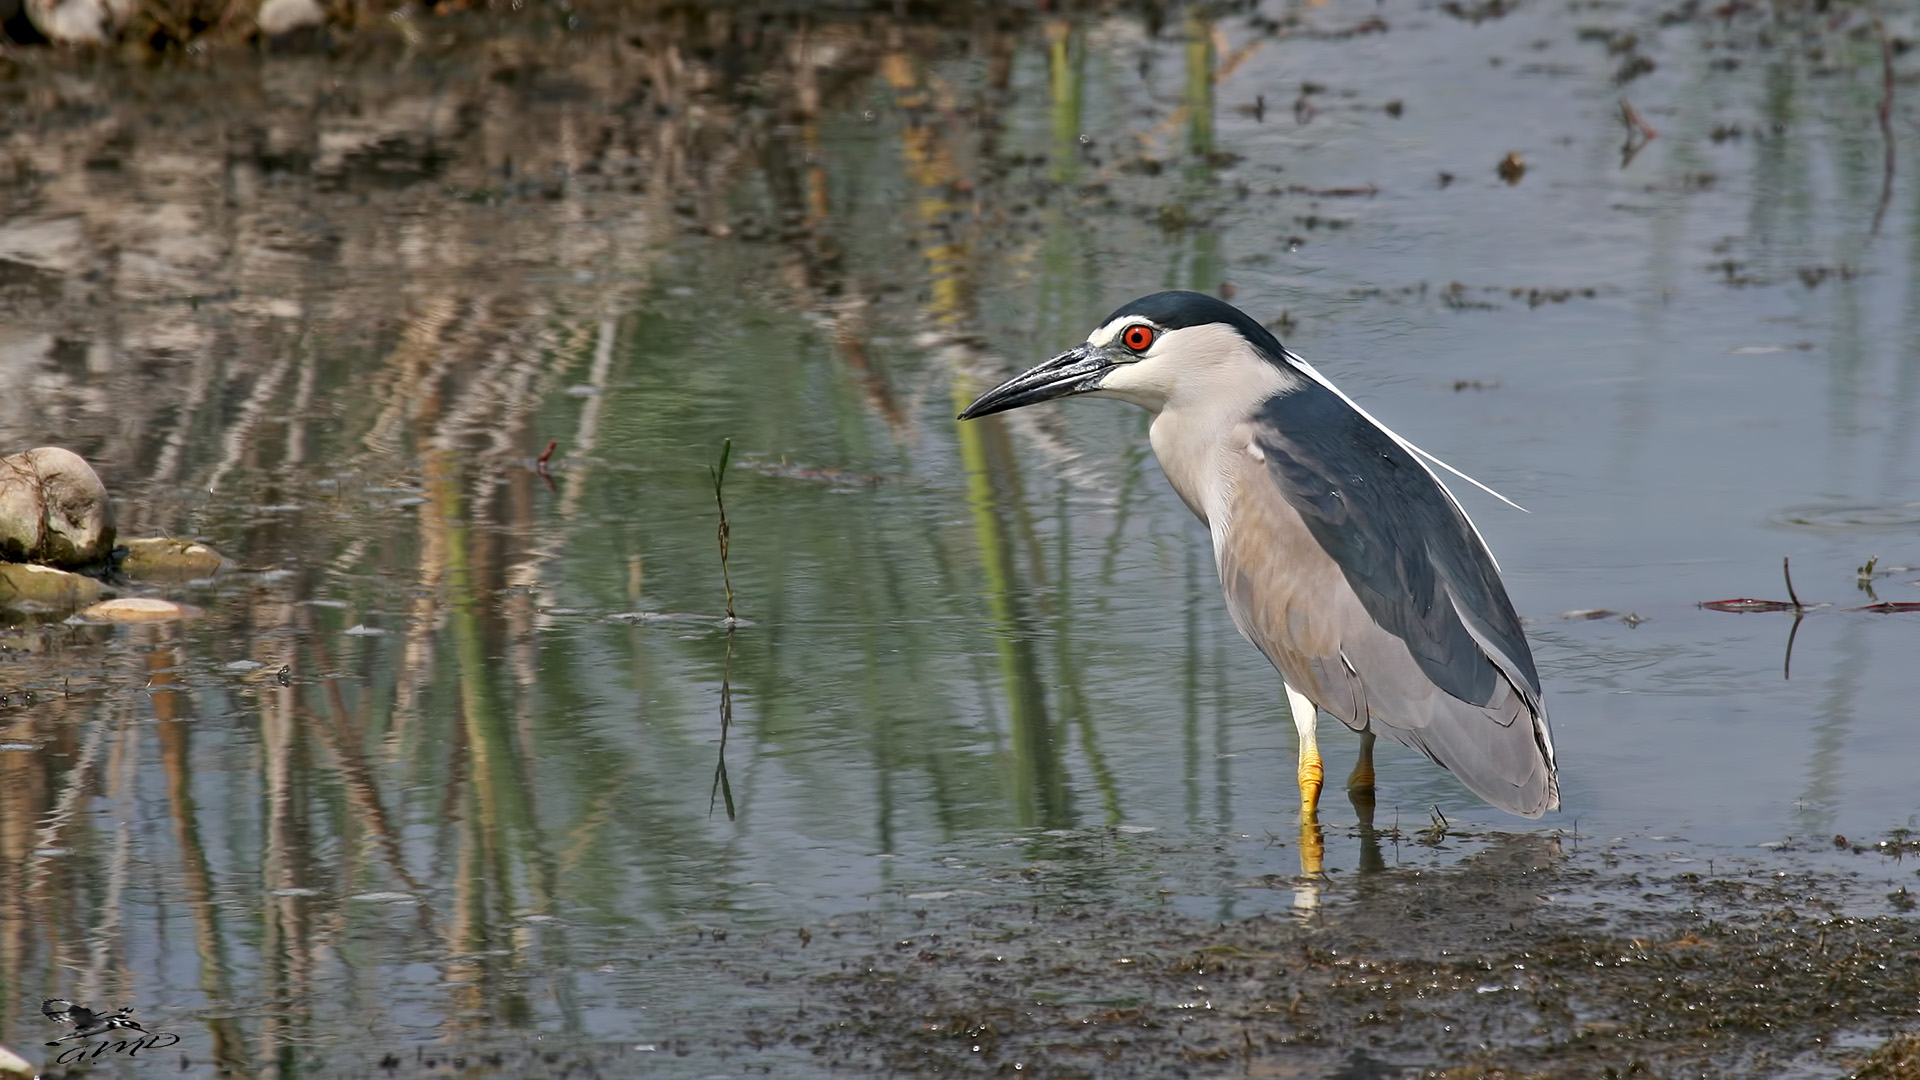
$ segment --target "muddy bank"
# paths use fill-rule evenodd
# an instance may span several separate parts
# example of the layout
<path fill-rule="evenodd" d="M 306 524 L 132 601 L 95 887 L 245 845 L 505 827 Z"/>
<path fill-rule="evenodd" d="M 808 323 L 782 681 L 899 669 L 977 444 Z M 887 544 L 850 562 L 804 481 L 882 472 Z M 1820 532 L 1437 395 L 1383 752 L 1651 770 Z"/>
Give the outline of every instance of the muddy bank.
<path fill-rule="evenodd" d="M 722 988 L 730 1005 L 724 1018 L 664 1002 L 632 1015 L 633 1042 L 554 1046 L 479 1037 L 421 1050 L 385 1049 L 339 1075 L 426 1075 L 455 1061 L 482 1075 L 871 1075 L 1113 1077 L 1196 1075 L 1371 1077 L 1912 1077 L 1920 998 L 1920 918 L 1879 883 L 1774 856 L 1676 873 L 1662 856 L 1533 835 L 1447 836 L 1458 862 L 1436 868 L 1376 868 L 1316 884 L 1297 878 L 1219 876 L 1215 856 L 1146 836 L 1096 832 L 1015 842 L 1014 849 L 1053 855 L 987 869 L 965 880 L 900 886 L 864 914 L 750 933 L 694 924 L 606 959 L 607 970 Z M 1166 883 L 1279 901 L 1279 911 L 1226 920 L 1193 914 L 1191 893 L 1116 889 L 1118 879 L 1143 870 Z"/>
<path fill-rule="evenodd" d="M 113 61 L 142 64 L 161 59 L 204 61 L 209 55 L 234 54 L 248 50 L 334 54 L 396 46 L 409 49 L 443 47 L 453 40 L 488 35 L 518 35 L 591 31 L 633 16 L 698 15 L 716 6 L 665 2 L 622 3 L 617 0 L 432 0 L 420 3 L 379 4 L 361 0 L 0 0 L 0 45 L 26 49 L 76 47 Z"/>
<path fill-rule="evenodd" d="M 914 914 L 856 928 L 846 970 L 815 977 L 840 1014 L 767 1017 L 748 1042 L 783 1041 L 892 1072 L 965 1075 L 1148 1076 L 1194 1071 L 1259 1075 L 1412 1076 L 1834 1075 L 1863 1065 L 1888 1035 L 1915 1032 L 1920 995 L 1920 921 L 1834 877 L 1779 868 L 1717 877 L 1665 873 L 1631 858 L 1612 869 L 1535 836 L 1487 837 L 1460 865 L 1435 872 L 1379 872 L 1336 885 L 1310 916 L 1270 915 L 1220 923 L 1168 913 L 1049 903 L 1046 874 L 1034 875 L 1035 903 L 1007 902 L 952 919 Z M 1848 914 L 1861 901 L 1880 914 Z"/>

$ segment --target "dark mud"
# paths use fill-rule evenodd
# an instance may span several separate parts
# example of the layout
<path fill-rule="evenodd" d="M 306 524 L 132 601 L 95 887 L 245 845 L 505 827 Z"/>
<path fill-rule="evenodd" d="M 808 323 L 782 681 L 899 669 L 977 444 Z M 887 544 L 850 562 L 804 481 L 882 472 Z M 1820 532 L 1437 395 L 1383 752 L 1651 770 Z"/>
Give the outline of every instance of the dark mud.
<path fill-rule="evenodd" d="M 695 927 L 610 963 L 637 971 L 673 969 L 727 993 L 725 1017 L 674 1010 L 674 1035 L 644 1045 L 548 1047 L 481 1039 L 432 1052 L 464 1073 L 541 1076 L 732 1075 L 1523 1077 L 1911 1076 L 1920 985 L 1920 918 L 1863 879 L 1743 858 L 1738 866 L 1674 874 L 1667 858 L 1578 847 L 1572 839 L 1521 835 L 1426 837 L 1453 849 L 1458 861 L 1434 870 L 1378 868 L 1317 883 L 1285 878 L 1217 879 L 1206 855 L 1144 836 L 1104 833 L 1030 841 L 1056 857 L 979 873 L 968 887 L 896 892 L 879 912 L 749 934 Z M 1314 898 L 1318 907 L 1225 920 L 1196 917 L 1168 901 L 1175 890 L 1120 893 L 1105 876 L 1148 867 L 1151 875 L 1186 886 Z M 434 1071 L 419 1057 L 340 1075 L 411 1075 Z"/>
<path fill-rule="evenodd" d="M 848 1015 L 807 1023 L 772 1015 L 765 1038 L 818 1042 L 819 1052 L 906 1073 L 1002 1075 L 1012 1066 L 1051 1076 L 1177 1075 L 1189 1067 L 1216 1074 L 1361 1076 L 1444 1075 L 1657 1076 L 1832 1075 L 1860 1064 L 1862 1046 L 1913 1028 L 1920 987 L 1920 921 L 1899 914 L 1846 915 L 1851 886 L 1818 875 L 1783 872 L 1726 878 L 1607 871 L 1535 837 L 1497 837 L 1454 868 L 1432 873 L 1383 873 L 1346 884 L 1312 917 L 1265 916 L 1213 925 L 1173 915 L 1091 908 L 987 910 L 954 922 L 898 920 L 840 975 L 826 975 Z"/>

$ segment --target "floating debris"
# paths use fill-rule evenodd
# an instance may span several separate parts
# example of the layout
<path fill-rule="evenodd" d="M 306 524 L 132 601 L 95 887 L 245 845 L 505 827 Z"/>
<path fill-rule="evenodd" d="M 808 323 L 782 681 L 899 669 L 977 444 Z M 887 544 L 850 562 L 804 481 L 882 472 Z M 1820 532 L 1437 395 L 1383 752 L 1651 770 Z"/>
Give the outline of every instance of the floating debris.
<path fill-rule="evenodd" d="M 1786 602 L 1754 599 L 1750 598 L 1736 598 L 1731 599 L 1701 602 L 1699 606 L 1710 610 L 1741 613 L 1750 612 L 1774 612 L 1795 610 L 1796 605 Z"/>

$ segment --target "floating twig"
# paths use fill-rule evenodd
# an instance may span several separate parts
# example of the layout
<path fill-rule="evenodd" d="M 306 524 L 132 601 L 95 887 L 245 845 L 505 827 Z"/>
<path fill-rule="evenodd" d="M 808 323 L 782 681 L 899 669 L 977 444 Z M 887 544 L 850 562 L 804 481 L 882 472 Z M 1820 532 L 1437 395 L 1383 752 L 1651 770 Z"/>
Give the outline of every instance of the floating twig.
<path fill-rule="evenodd" d="M 1830 606 L 1823 604 L 1808 605 L 1799 598 L 1791 578 L 1790 559 L 1783 556 L 1782 567 L 1785 584 L 1790 600 L 1785 601 L 1739 598 L 1702 602 L 1697 606 L 1711 610 L 1738 613 L 1792 611 L 1795 619 L 1789 633 L 1783 665 L 1783 678 L 1790 678 L 1791 658 L 1798 631 L 1807 613 L 1815 608 Z M 1886 614 L 1920 612 L 1920 602 L 1899 602 L 1879 601 L 1874 597 L 1877 602 L 1845 610 Z M 1855 570 L 1857 579 L 1872 598 L 1870 583 L 1877 561 L 1877 557 Z"/>
<path fill-rule="evenodd" d="M 736 820 L 736 808 L 725 764 L 725 749 L 732 718 L 730 675 L 734 643 L 734 628 L 729 624 L 726 636 L 726 649 L 720 695 L 720 740 L 712 789 L 710 793 L 709 814 L 713 812 L 716 795 L 724 797 L 728 820 Z"/>
<path fill-rule="evenodd" d="M 1622 98 L 1619 103 L 1621 108 L 1623 121 L 1629 129 L 1630 136 L 1637 135 L 1640 139 L 1649 141 L 1658 137 L 1658 131 L 1648 124 L 1627 99 Z"/>
<path fill-rule="evenodd" d="M 1783 576 L 1790 601 L 1737 598 L 1700 602 L 1699 607 L 1717 611 L 1739 613 L 1793 611 L 1798 616 L 1816 608 L 1831 606 L 1826 604 L 1809 604 L 1799 598 L 1791 578 L 1789 559 L 1783 557 Z M 1867 605 L 1845 609 L 1851 611 L 1869 611 L 1886 613 L 1920 611 L 1920 602 L 1900 602 L 1880 601 L 1874 596 L 1875 602 Z M 1878 557 L 1856 569 L 1856 577 L 1861 587 L 1873 595 L 1869 587 Z M 1578 611 L 1567 613 L 1567 617 L 1589 617 L 1589 612 Z"/>
<path fill-rule="evenodd" d="M 726 743 L 732 720 L 730 674 L 734 651 L 734 636 L 738 623 L 730 577 L 730 527 L 724 506 L 723 487 L 731 453 L 731 438 L 724 441 L 718 464 L 709 467 L 718 513 L 717 539 L 725 592 L 726 628 L 725 654 L 720 692 L 720 740 L 712 789 L 710 793 L 709 814 L 713 812 L 716 796 L 724 798 L 729 820 L 736 820 L 736 809 L 725 764 Z"/>
<path fill-rule="evenodd" d="M 1795 610 L 1795 605 L 1787 602 L 1746 598 L 1729 599 L 1701 602 L 1698 606 L 1711 610 L 1738 613 L 1763 612 L 1775 612 Z"/>
<path fill-rule="evenodd" d="M 1783 575 L 1788 593 L 1793 606 L 1795 618 L 1790 630 L 1783 661 L 1783 681 L 1790 680 L 1790 669 L 1792 652 L 1805 612 L 1805 607 L 1799 599 L 1792 583 L 1790 571 L 1790 557 L 1783 555 Z"/>
<path fill-rule="evenodd" d="M 1795 617 L 1790 630 L 1783 658 L 1783 681 L 1790 681 L 1791 659 L 1798 632 L 1802 624 L 1805 613 L 1803 609 L 1795 609 Z"/>
<path fill-rule="evenodd" d="M 1622 170 L 1628 168 L 1637 154 L 1659 135 L 1658 131 L 1648 124 L 1627 99 L 1621 98 L 1619 102 L 1622 120 L 1627 129 L 1627 136 L 1622 148 Z"/>
<path fill-rule="evenodd" d="M 722 452 L 717 465 L 709 467 L 718 513 L 717 537 L 725 594 L 725 609 L 730 628 L 736 620 L 733 591 L 730 580 L 729 554 L 730 548 L 730 528 L 724 505 L 723 490 L 724 480 L 731 453 L 731 438 L 723 442 Z"/>

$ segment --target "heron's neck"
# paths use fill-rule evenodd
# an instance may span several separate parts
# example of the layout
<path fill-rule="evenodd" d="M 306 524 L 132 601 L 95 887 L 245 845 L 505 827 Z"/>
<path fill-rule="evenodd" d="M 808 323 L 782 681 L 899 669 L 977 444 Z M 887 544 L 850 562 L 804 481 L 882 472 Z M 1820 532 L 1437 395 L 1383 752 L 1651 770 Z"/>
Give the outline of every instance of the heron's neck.
<path fill-rule="evenodd" d="M 1230 525 L 1235 456 L 1247 453 L 1250 431 L 1248 421 L 1266 399 L 1299 388 L 1302 381 L 1264 362 L 1221 371 L 1198 387 L 1184 383 L 1158 412 L 1150 428 L 1150 442 L 1169 482 L 1194 513 L 1210 526 L 1217 543 Z"/>

